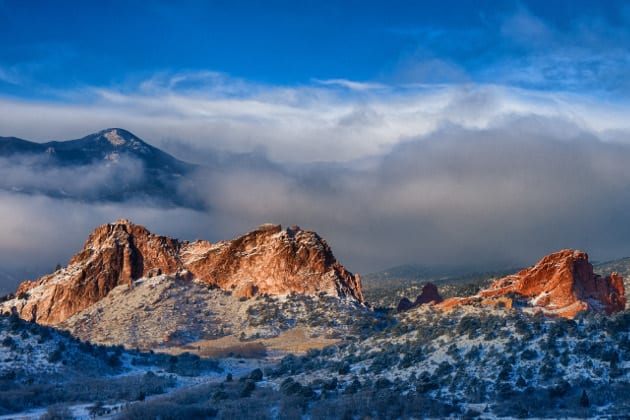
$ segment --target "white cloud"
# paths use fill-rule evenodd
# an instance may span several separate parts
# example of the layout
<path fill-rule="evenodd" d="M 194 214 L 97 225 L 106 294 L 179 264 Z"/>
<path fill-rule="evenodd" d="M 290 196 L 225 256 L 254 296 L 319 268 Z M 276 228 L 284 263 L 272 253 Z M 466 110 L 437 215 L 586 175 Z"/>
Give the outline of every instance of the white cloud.
<path fill-rule="evenodd" d="M 14 85 L 18 85 L 22 82 L 19 76 L 15 71 L 14 69 L 4 67 L 0 67 L 0 82 L 3 82 Z"/>
<path fill-rule="evenodd" d="M 361 82 L 344 79 L 314 79 L 314 82 L 321 85 L 328 86 L 338 86 L 358 91 L 364 91 L 378 89 L 385 89 L 387 86 L 379 83 Z"/>
<path fill-rule="evenodd" d="M 512 14 L 506 17 L 502 23 L 500 30 L 502 35 L 509 38 L 522 45 L 538 47 L 543 43 L 551 41 L 557 36 L 551 28 L 542 20 L 533 15 L 524 8 L 520 8 Z"/>
<path fill-rule="evenodd" d="M 354 91 L 349 95 L 334 86 L 277 87 L 234 82 L 238 87 L 228 88 L 230 78 L 213 75 L 180 75 L 170 77 L 160 76 L 160 82 L 150 81 L 151 89 L 146 86 L 131 90 L 89 89 L 63 95 L 76 100 L 63 102 L 35 102 L 6 98 L 0 99 L 0 123 L 2 134 L 37 140 L 77 138 L 106 127 L 124 127 L 157 146 L 171 147 L 178 142 L 201 152 L 216 150 L 247 152 L 263 146 L 273 160 L 298 162 L 319 161 L 347 161 L 381 154 L 403 140 L 428 134 L 446 124 L 480 128 L 487 127 L 504 117 L 514 115 L 536 115 L 562 118 L 580 127 L 599 133 L 608 130 L 627 130 L 630 124 L 626 116 L 627 104 L 617 105 L 566 93 L 530 91 L 493 85 L 424 86 L 420 85 L 396 86 L 374 90 Z M 171 87 L 184 79 L 206 79 L 222 79 L 219 87 L 210 83 L 199 89 L 185 90 Z"/>

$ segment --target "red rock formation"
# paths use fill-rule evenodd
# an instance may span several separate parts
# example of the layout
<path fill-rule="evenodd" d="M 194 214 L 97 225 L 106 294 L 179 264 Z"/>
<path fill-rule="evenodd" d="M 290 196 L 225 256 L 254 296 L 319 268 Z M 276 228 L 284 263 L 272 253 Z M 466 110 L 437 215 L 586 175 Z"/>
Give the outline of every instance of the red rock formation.
<path fill-rule="evenodd" d="M 181 277 L 195 277 L 213 286 L 233 291 L 236 296 L 248 298 L 260 293 L 281 294 L 293 292 L 311 294 L 321 291 L 330 291 L 341 297 L 349 297 L 363 303 L 363 298 L 359 276 L 349 272 L 336 261 L 329 246 L 316 233 L 293 227 L 283 231 L 279 225 L 263 225 L 256 230 L 233 240 L 211 244 L 202 240 L 191 243 L 153 234 L 143 227 L 123 219 L 97 228 L 89 237 L 83 249 L 73 257 L 67 267 L 32 282 L 23 282 L 18 289 L 18 299 L 4 303 L 2 309 L 6 313 L 14 307 L 22 318 L 45 324 L 59 323 L 103 298 L 115 287 L 122 284 L 132 285 L 134 279 L 161 274 L 177 274 Z"/>
<path fill-rule="evenodd" d="M 422 292 L 417 298 L 414 305 L 429 304 L 436 304 L 441 302 L 442 300 L 441 296 L 439 295 L 437 287 L 431 283 L 427 283 L 423 288 Z"/>
<path fill-rule="evenodd" d="M 402 298 L 397 307 L 397 312 L 402 312 L 424 304 L 431 304 L 431 305 L 440 303 L 442 300 L 441 296 L 439 295 L 437 287 L 431 283 L 427 283 L 423 288 L 421 294 L 416 298 L 415 302 L 411 302 L 408 298 Z"/>
<path fill-rule="evenodd" d="M 264 225 L 256 230 L 233 240 L 214 244 L 198 241 L 185 248 L 181 254 L 183 266 L 197 277 L 226 290 L 239 290 L 251 283 L 259 293 L 280 294 L 291 292 L 310 294 L 323 290 L 334 289 L 337 295 L 353 297 L 362 302 L 363 297 L 359 278 L 348 271 L 336 261 L 329 246 L 316 233 L 302 230 L 296 226 L 284 230 L 278 225 Z M 246 296 L 251 294 L 252 288 L 248 287 L 239 295 Z"/>
<path fill-rule="evenodd" d="M 608 314 L 624 310 L 626 302 L 622 278 L 616 273 L 604 277 L 594 274 L 592 265 L 588 261 L 588 255 L 584 252 L 567 249 L 544 257 L 534 266 L 496 281 L 473 297 L 448 299 L 439 306 L 445 309 L 464 304 L 469 304 L 483 300 L 490 302 L 508 299 L 512 296 L 527 299 L 530 304 L 541 308 L 546 314 L 572 318 L 581 311 L 590 310 Z"/>

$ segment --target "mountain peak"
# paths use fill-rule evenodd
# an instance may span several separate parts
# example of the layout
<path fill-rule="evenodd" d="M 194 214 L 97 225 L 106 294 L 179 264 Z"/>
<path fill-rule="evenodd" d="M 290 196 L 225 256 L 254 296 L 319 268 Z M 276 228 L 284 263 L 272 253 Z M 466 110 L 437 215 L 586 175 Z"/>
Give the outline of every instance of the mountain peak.
<path fill-rule="evenodd" d="M 105 143 L 116 148 L 122 147 L 145 146 L 149 146 L 138 137 L 129 131 L 121 128 L 108 128 L 83 138 L 94 141 L 98 143 Z"/>
<path fill-rule="evenodd" d="M 131 221 L 125 218 L 121 218 L 119 219 L 113 223 L 111 224 L 116 225 L 120 225 L 129 226 L 134 225 Z"/>
<path fill-rule="evenodd" d="M 180 186 L 195 169 L 196 165 L 181 161 L 168 153 L 146 142 L 127 130 L 114 127 L 89 134 L 81 138 L 69 140 L 58 140 L 40 143 L 14 138 L 0 137 L 0 157 L 11 159 L 11 164 L 21 169 L 21 165 L 27 165 L 35 175 L 34 180 L 30 177 L 14 176 L 0 182 L 0 190 L 17 191 L 26 194 L 33 193 L 84 201 L 113 201 L 118 202 L 141 196 L 162 204 L 190 207 L 198 209 L 206 207 L 203 199 L 185 192 Z M 85 188 L 84 183 L 67 183 L 67 176 L 58 175 L 59 168 L 64 175 L 68 170 L 77 169 L 78 173 L 99 174 L 90 178 L 95 182 L 90 188 Z"/>
<path fill-rule="evenodd" d="M 112 127 L 101 130 L 94 134 L 101 135 L 105 135 L 110 133 L 116 135 L 123 137 L 125 139 L 138 139 L 138 136 L 137 136 L 131 132 L 125 129 L 117 127 Z"/>
<path fill-rule="evenodd" d="M 123 134 L 122 130 L 116 129 L 108 129 L 104 131 L 103 130 L 102 135 L 108 142 L 114 146 L 119 146 L 124 145 L 127 141 L 125 138 L 124 134 L 128 134 L 131 135 L 131 133 L 125 132 Z"/>

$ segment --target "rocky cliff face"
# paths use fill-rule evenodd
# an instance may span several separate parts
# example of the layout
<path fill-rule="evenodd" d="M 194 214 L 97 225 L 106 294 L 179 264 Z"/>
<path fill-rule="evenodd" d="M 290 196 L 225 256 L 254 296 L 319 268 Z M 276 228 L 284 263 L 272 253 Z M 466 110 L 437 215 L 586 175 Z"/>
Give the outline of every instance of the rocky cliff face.
<path fill-rule="evenodd" d="M 567 249 L 546 256 L 534 266 L 493 282 L 489 288 L 483 290 L 473 297 L 447 299 L 440 306 L 447 309 L 454 306 L 479 302 L 483 304 L 496 304 L 511 307 L 515 298 L 526 300 L 528 304 L 539 308 L 546 314 L 572 318 L 581 311 L 588 310 L 609 314 L 624 310 L 626 302 L 623 280 L 617 273 L 604 277 L 594 274 L 592 265 L 588 260 L 588 255 L 584 252 Z"/>
<path fill-rule="evenodd" d="M 359 277 L 352 274 L 337 262 L 326 242 L 314 232 L 305 231 L 296 226 L 284 230 L 278 225 L 263 225 L 256 230 L 233 240 L 221 242 L 214 245 L 201 241 L 187 245 L 181 254 L 183 266 L 195 276 L 223 289 L 236 291 L 237 296 L 250 297 L 258 293 L 277 294 L 292 292 L 311 294 L 324 290 L 332 290 L 340 297 L 352 297 L 362 302 L 363 298 Z"/>
<path fill-rule="evenodd" d="M 143 227 L 122 219 L 114 223 L 97 227 L 89 237 L 83 249 L 73 257 L 67 267 L 34 281 L 21 283 L 15 298 L 2 304 L 2 312 L 15 311 L 22 318 L 44 324 L 56 324 L 83 310 L 102 299 L 115 287 L 122 284 L 132 285 L 132 280 L 162 274 L 173 274 L 184 279 L 198 278 L 210 286 L 232 291 L 238 297 L 251 297 L 257 294 L 281 294 L 293 292 L 308 294 L 327 291 L 338 296 L 364 302 L 359 276 L 351 273 L 337 262 L 326 242 L 315 233 L 295 227 L 284 230 L 278 225 L 264 225 L 245 235 L 232 240 L 213 244 L 204 241 L 186 242 L 152 234 Z"/>

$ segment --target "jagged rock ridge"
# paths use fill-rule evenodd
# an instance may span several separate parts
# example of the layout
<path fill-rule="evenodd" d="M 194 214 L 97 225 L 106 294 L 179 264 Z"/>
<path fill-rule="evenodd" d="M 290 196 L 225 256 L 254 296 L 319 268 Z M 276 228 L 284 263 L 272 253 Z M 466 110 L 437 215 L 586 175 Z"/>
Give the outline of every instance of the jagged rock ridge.
<path fill-rule="evenodd" d="M 445 309 L 464 304 L 480 302 L 484 304 L 499 304 L 503 306 L 512 307 L 514 299 L 525 300 L 527 304 L 540 309 L 544 314 L 572 318 L 581 311 L 590 310 L 608 314 L 625 310 L 626 301 L 623 280 L 616 272 L 604 277 L 594 274 L 592 265 L 588 260 L 588 255 L 582 251 L 567 249 L 545 256 L 535 266 L 495 281 L 486 289 L 471 297 L 447 299 L 438 306 Z"/>
<path fill-rule="evenodd" d="M 153 234 L 143 227 L 122 219 L 114 223 L 98 226 L 89 237 L 82 250 L 73 257 L 67 267 L 32 282 L 26 281 L 19 286 L 16 298 L 2 305 L 2 312 L 15 311 L 22 318 L 44 324 L 57 324 L 104 298 L 115 287 L 122 284 L 133 285 L 131 280 L 163 274 L 172 274 L 184 279 L 196 278 L 214 287 L 232 291 L 238 297 L 249 297 L 259 294 L 283 294 L 293 292 L 311 294 L 326 291 L 363 302 L 360 277 L 351 273 L 336 261 L 328 244 L 314 232 L 303 230 L 296 226 L 283 230 L 280 225 L 266 225 L 235 239 L 212 244 L 205 241 L 187 242 Z"/>

